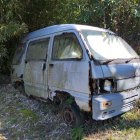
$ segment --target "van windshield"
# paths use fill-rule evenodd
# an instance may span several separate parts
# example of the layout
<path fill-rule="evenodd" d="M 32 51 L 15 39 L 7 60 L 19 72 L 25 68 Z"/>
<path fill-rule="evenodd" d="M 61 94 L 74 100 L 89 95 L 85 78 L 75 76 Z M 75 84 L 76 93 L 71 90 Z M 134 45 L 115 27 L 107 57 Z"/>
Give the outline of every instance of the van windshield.
<path fill-rule="evenodd" d="M 122 38 L 117 36 L 114 34 L 109 32 L 105 32 L 89 30 L 82 30 L 81 32 L 83 35 L 85 40 L 88 45 L 90 50 L 93 55 L 93 57 L 97 60 L 104 60 L 121 59 L 126 59 L 135 58 L 139 58 L 139 57 L 136 53 Z"/>

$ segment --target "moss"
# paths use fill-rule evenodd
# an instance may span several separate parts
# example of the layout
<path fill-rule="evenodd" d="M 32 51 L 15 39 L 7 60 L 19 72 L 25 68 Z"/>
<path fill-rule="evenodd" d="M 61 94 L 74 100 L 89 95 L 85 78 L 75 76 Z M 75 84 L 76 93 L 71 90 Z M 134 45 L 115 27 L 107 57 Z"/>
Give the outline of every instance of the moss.
<path fill-rule="evenodd" d="M 33 121 L 37 121 L 38 120 L 38 116 L 36 115 L 37 114 L 32 111 L 27 109 L 21 109 L 20 112 L 23 116 L 23 117 L 27 118 L 31 118 Z"/>

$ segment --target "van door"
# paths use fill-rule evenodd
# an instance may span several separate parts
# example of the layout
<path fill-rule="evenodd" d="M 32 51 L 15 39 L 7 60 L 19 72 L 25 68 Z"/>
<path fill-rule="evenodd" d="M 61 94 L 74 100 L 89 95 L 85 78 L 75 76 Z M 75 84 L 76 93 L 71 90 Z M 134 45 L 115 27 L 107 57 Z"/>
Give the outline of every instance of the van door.
<path fill-rule="evenodd" d="M 60 33 L 55 35 L 53 41 L 51 57 L 51 59 L 49 63 L 49 81 L 48 79 L 49 89 L 52 91 L 60 90 L 61 91 L 65 91 L 71 94 L 77 98 L 79 100 L 84 97 L 81 96 L 89 96 L 90 93 L 89 88 L 89 62 L 86 58 L 85 54 L 84 47 L 82 48 L 81 44 L 80 39 L 76 38 L 78 37 L 78 33 L 76 32 L 67 32 L 63 33 Z"/>
<path fill-rule="evenodd" d="M 26 58 L 25 63 L 24 76 L 23 74 L 24 79 L 25 91 L 28 95 L 32 95 L 40 97 L 47 98 L 48 96 L 47 92 L 48 88 L 47 83 L 47 55 L 49 43 L 50 38 L 44 38 L 46 39 L 42 39 L 29 42 L 27 50 Z"/>

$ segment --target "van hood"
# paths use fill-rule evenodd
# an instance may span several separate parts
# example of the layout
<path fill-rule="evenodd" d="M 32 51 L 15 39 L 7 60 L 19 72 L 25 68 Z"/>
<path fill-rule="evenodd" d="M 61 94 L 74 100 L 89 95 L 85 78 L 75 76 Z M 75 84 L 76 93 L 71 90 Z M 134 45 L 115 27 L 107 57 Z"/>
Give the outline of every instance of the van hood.
<path fill-rule="evenodd" d="M 104 78 L 109 78 L 114 77 L 112 78 L 116 79 L 117 85 L 117 91 L 121 91 L 131 89 L 136 87 L 140 85 L 140 62 L 138 63 L 131 63 L 117 64 L 101 65 L 102 70 L 103 72 Z"/>

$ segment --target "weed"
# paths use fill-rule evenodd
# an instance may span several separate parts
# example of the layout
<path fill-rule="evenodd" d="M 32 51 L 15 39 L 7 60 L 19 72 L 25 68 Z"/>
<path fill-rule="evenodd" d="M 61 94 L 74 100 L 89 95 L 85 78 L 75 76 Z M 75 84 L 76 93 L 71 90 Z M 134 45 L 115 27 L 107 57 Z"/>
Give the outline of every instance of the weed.
<path fill-rule="evenodd" d="M 34 121 L 37 121 L 38 120 L 38 116 L 32 111 L 27 109 L 21 109 L 20 112 L 25 118 L 30 118 Z"/>
<path fill-rule="evenodd" d="M 71 96 L 67 99 L 66 99 L 65 103 L 67 104 L 65 105 L 71 105 L 74 101 L 74 100 Z"/>
<path fill-rule="evenodd" d="M 83 137 L 83 132 L 84 134 L 83 130 L 83 127 L 81 126 L 77 127 L 76 127 L 71 130 L 72 139 L 75 140 L 81 140 Z"/>

